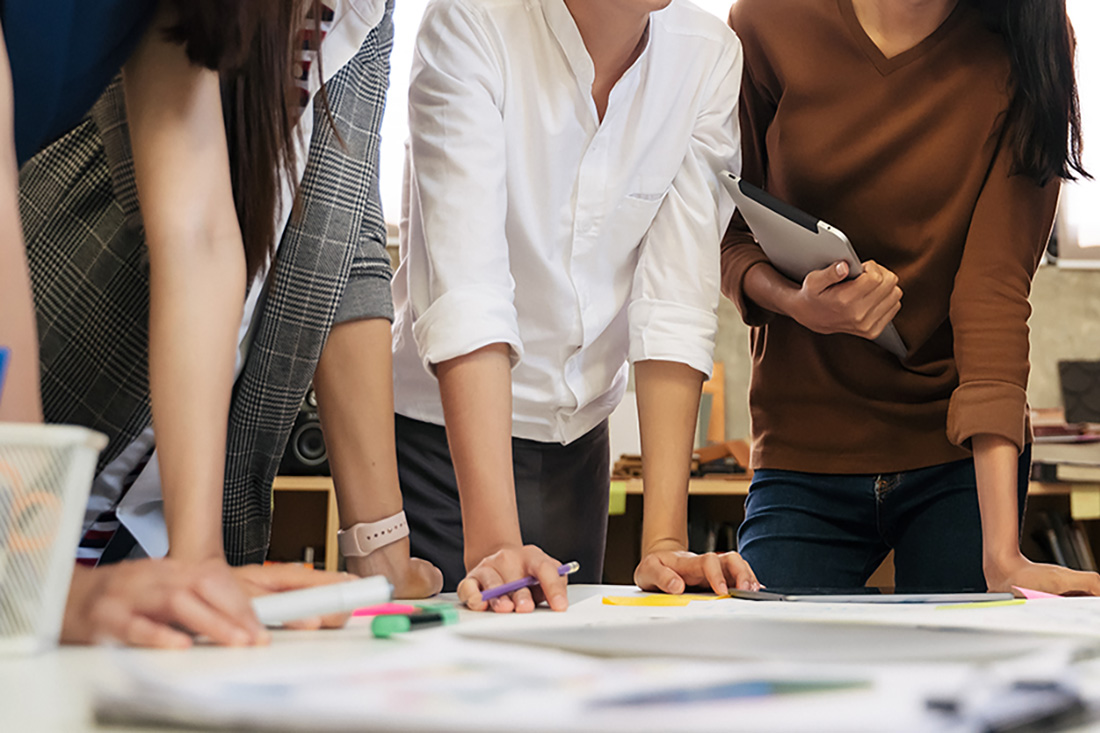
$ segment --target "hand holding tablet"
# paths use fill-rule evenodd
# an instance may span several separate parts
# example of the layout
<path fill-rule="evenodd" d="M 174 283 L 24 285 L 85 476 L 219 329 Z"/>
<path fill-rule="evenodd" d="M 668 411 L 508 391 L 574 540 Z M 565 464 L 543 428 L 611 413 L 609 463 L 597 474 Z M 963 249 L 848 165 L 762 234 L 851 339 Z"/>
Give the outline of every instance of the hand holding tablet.
<path fill-rule="evenodd" d="M 729 172 L 724 172 L 721 178 L 755 237 L 775 269 L 795 282 L 801 283 L 809 273 L 825 269 L 838 262 L 845 262 L 848 267 L 848 280 L 857 277 L 863 272 L 863 265 L 848 239 L 841 231 L 778 199 Z M 891 322 L 874 341 L 901 359 L 907 355 L 907 348 Z"/>

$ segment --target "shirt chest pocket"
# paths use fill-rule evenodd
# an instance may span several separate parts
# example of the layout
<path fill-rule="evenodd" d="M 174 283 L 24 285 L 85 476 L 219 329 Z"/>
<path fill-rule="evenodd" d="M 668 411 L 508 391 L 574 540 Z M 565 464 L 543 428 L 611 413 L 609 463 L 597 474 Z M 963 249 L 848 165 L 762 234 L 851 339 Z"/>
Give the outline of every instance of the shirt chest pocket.
<path fill-rule="evenodd" d="M 628 202 L 655 202 L 659 204 L 667 193 L 671 185 L 667 177 L 653 174 L 641 174 L 632 178 L 628 184 L 626 198 Z"/>
<path fill-rule="evenodd" d="M 612 237 L 609 243 L 615 251 L 630 251 L 636 248 L 649 229 L 659 210 L 670 188 L 668 179 L 660 176 L 646 175 L 638 175 L 629 180 L 625 194 L 616 206 L 609 233 Z"/>

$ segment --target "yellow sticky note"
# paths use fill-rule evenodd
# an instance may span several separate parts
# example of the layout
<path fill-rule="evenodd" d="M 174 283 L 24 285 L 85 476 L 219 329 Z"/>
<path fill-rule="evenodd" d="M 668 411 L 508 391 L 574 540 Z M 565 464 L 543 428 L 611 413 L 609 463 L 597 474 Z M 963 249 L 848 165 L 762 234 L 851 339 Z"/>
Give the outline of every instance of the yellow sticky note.
<path fill-rule="evenodd" d="M 676 607 L 685 606 L 694 601 L 708 601 L 731 597 L 727 595 L 687 594 L 681 595 L 652 594 L 640 596 L 604 596 L 603 605 L 643 607 Z"/>
<path fill-rule="evenodd" d="M 937 610 L 975 609 L 1003 606 L 1007 606 L 1020 605 L 1025 603 L 1025 599 L 1014 599 L 1012 600 L 986 601 L 956 604 L 950 604 L 937 606 Z"/>

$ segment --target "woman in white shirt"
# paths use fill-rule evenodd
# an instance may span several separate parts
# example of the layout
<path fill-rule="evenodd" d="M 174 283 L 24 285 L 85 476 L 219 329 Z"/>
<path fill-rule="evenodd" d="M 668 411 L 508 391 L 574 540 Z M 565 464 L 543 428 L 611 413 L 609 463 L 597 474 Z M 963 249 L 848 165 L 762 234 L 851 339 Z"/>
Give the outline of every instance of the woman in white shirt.
<path fill-rule="evenodd" d="M 558 563 L 579 560 L 581 582 L 600 582 L 606 533 L 609 469 L 606 419 L 625 392 L 629 362 L 634 364 L 645 475 L 643 558 L 634 576 L 640 586 L 679 593 L 688 585 L 753 587 L 756 578 L 736 553 L 698 556 L 686 551 L 687 482 L 701 383 L 711 370 L 718 298 L 718 243 L 732 209 L 717 179 L 720 171 L 740 167 L 736 110 L 742 65 L 738 40 L 720 21 L 683 0 L 436 0 L 427 9 L 417 41 L 409 97 L 410 133 L 401 265 L 396 276 L 395 376 L 399 470 L 413 533 L 413 550 L 443 568 L 445 583 L 473 608 L 484 609 L 478 591 L 532 574 L 542 582 L 536 597 L 526 590 L 492 601 L 495 611 L 530 610 L 544 597 L 556 611 L 567 605 Z"/>

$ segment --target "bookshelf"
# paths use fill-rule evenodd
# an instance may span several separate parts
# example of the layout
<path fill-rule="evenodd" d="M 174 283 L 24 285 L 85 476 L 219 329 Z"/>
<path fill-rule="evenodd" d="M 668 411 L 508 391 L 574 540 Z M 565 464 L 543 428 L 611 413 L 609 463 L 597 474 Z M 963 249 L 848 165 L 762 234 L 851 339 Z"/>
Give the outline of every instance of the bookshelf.
<path fill-rule="evenodd" d="M 281 560 L 301 560 L 301 548 L 314 546 L 317 558 L 323 558 L 325 570 L 337 570 L 339 565 L 337 535 L 339 520 L 333 483 L 331 477 L 315 476 L 278 476 L 273 485 L 275 508 L 272 537 L 272 556 Z M 1029 496 L 1069 496 L 1071 517 L 1076 520 L 1100 519 L 1100 482 L 1088 483 L 1031 482 Z M 750 481 L 742 476 L 714 478 L 694 478 L 689 483 L 689 495 L 705 500 L 721 502 L 724 496 L 733 499 L 747 495 Z M 624 505 L 626 496 L 640 496 L 643 492 L 642 480 L 638 478 L 612 480 L 612 510 L 616 505 L 616 493 L 620 496 Z M 637 521 L 632 515 L 624 519 L 630 522 Z"/>

